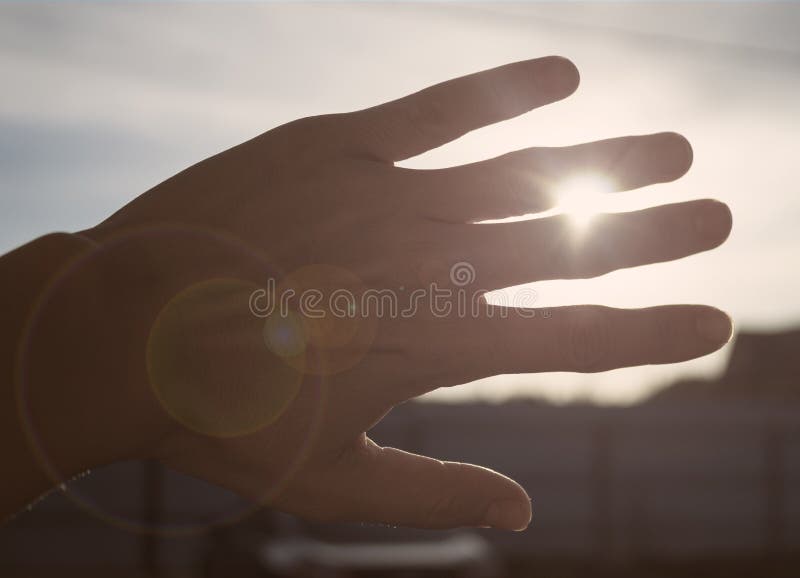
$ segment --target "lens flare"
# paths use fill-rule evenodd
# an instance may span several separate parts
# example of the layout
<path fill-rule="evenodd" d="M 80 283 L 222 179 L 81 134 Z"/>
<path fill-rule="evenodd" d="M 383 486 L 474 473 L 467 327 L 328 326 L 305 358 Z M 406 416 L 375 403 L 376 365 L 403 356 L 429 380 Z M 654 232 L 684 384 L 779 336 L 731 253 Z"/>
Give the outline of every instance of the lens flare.
<path fill-rule="evenodd" d="M 123 511 L 108 503 L 107 493 L 97 492 L 97 484 L 80 484 L 80 480 L 63 483 L 68 477 L 52 459 L 52 448 L 41 438 L 30 413 L 31 341 L 43 320 L 48 318 L 54 297 L 65 283 L 98 260 L 102 260 L 119 248 L 158 240 L 166 246 L 177 244 L 211 247 L 229 252 L 232 262 L 244 261 L 258 264 L 259 269 L 276 279 L 282 275 L 262 252 L 236 238 L 203 228 L 183 225 L 165 225 L 126 230 L 71 262 L 56 274 L 42 291 L 32 308 L 21 336 L 14 383 L 19 420 L 27 442 L 39 466 L 59 492 L 87 514 L 118 529 L 135 533 L 168 537 L 206 535 L 211 527 L 240 521 L 275 499 L 293 478 L 319 438 L 329 402 L 328 386 L 323 378 L 302 373 L 302 364 L 309 354 L 306 350 L 291 358 L 298 369 L 293 370 L 273 351 L 266 349 L 262 335 L 263 317 L 259 317 L 252 325 L 240 316 L 216 315 L 217 320 L 228 317 L 245 330 L 238 342 L 259 356 L 271 358 L 274 366 L 287 366 L 278 373 L 292 378 L 278 381 L 277 391 L 259 387 L 253 400 L 256 409 L 243 417 L 238 405 L 225 419 L 222 429 L 214 426 L 208 434 L 221 433 L 225 436 L 244 433 L 286 413 L 281 403 L 270 404 L 275 398 L 302 393 L 311 415 L 300 426 L 298 444 L 291 460 L 271 479 L 265 480 L 257 494 L 244 499 L 233 498 L 223 505 L 216 503 L 192 512 L 190 519 L 172 514 L 153 522 L 128 509 Z M 250 307 L 245 293 L 251 294 L 255 285 L 247 281 L 232 279 L 216 279 L 189 288 L 166 306 L 165 316 L 160 319 L 167 324 L 152 329 L 159 335 L 150 335 L 163 345 L 182 344 L 175 348 L 160 349 L 154 341 L 148 344 L 149 353 L 167 364 L 199 334 L 208 332 L 189 332 L 187 340 L 175 334 L 176 320 L 171 314 L 187 305 L 190 311 L 194 301 L 218 294 L 237 297 L 236 311 L 246 311 Z M 158 400 L 183 417 L 184 390 L 177 396 L 168 383 L 151 384 L 155 392 L 164 387 L 173 391 Z M 122 492 L 138 490 L 137 476 L 131 476 L 133 485 L 123 484 L 118 489 Z M 208 403 L 202 401 L 196 408 L 209 419 Z M 155 371 L 155 377 L 168 379 L 172 376 Z M 217 407 L 216 413 L 228 413 L 225 407 Z M 236 341 L 230 340 L 227 345 L 238 349 Z M 208 307 L 201 307 L 204 312 L 211 313 Z M 215 345 L 213 339 L 204 345 Z M 120 480 L 114 472 L 115 483 Z"/>
<path fill-rule="evenodd" d="M 304 349 L 289 325 L 283 328 L 278 327 L 275 355 L 264 347 L 263 320 L 250 314 L 249 296 L 257 288 L 254 284 L 234 279 L 211 279 L 188 287 L 174 297 L 162 310 L 152 327 L 147 350 L 147 367 L 153 389 L 165 409 L 177 420 L 188 428 L 205 435 L 225 438 L 246 435 L 274 422 L 279 418 L 299 391 L 303 375 Z M 284 362 L 288 355 L 293 359 L 291 365 Z"/>
<path fill-rule="evenodd" d="M 295 313 L 289 312 L 285 315 L 273 314 L 265 320 L 263 331 L 264 341 L 269 349 L 276 355 L 284 359 L 303 355 L 305 351 L 306 341 L 302 322 Z"/>
<path fill-rule="evenodd" d="M 556 212 L 567 215 L 575 227 L 581 229 L 586 228 L 597 214 L 601 213 L 604 206 L 605 194 L 614 191 L 614 184 L 610 177 L 599 174 L 584 174 L 571 177 L 561 183 L 556 187 L 555 194 L 558 202 Z"/>
<path fill-rule="evenodd" d="M 284 362 L 310 375 L 329 376 L 342 372 L 356 365 L 367 353 L 374 341 L 377 329 L 377 317 L 364 309 L 366 287 L 357 275 L 338 266 L 316 264 L 302 267 L 286 275 L 277 288 L 278 301 L 282 300 L 282 295 L 292 295 L 291 310 L 288 317 L 280 313 L 284 318 L 267 323 L 264 328 L 264 339 L 271 351 L 281 351 L 280 347 L 286 347 L 288 352 L 302 340 L 305 355 L 283 355 Z M 302 368 L 295 365 L 297 361 L 303 362 Z"/>

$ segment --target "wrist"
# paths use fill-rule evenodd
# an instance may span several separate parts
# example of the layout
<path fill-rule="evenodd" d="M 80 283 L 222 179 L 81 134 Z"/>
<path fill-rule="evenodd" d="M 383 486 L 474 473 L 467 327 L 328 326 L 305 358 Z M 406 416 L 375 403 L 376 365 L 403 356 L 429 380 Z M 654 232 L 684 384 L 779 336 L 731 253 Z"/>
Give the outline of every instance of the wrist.
<path fill-rule="evenodd" d="M 147 369 L 147 346 L 155 320 L 170 300 L 190 286 L 215 278 L 233 278 L 258 283 L 264 272 L 261 259 L 250 247 L 223 235 L 182 226 L 165 225 L 115 232 L 89 230 L 73 235 L 61 235 L 59 243 L 72 244 L 76 250 L 56 265 L 25 327 L 25 352 L 20 358 L 22 380 L 20 394 L 30 441 L 53 483 L 59 483 L 90 468 L 122 460 L 157 456 L 163 441 L 183 428 L 172 418 L 153 391 Z"/>
<path fill-rule="evenodd" d="M 141 336 L 135 332 L 136 317 L 144 312 L 131 307 L 118 282 L 126 280 L 116 277 L 113 252 L 85 235 L 58 234 L 54 241 L 81 247 L 57 265 L 44 284 L 23 328 L 16 375 L 19 407 L 31 449 L 53 483 L 60 483 L 88 469 L 120 460 L 140 457 L 145 454 L 149 439 L 164 429 L 165 421 L 148 392 L 142 358 L 143 345 Z M 138 269 L 139 265 L 131 263 L 131 268 Z"/>
<path fill-rule="evenodd" d="M 175 224 L 157 224 L 123 231 L 91 230 L 82 233 L 97 243 L 96 255 L 91 258 L 87 284 L 98 288 L 94 302 L 110 325 L 101 332 L 100 339 L 104 346 L 110 335 L 117 347 L 107 353 L 109 372 L 115 367 L 129 368 L 119 386 L 125 394 L 126 406 L 137 409 L 136 413 L 146 427 L 136 427 L 135 423 L 121 424 L 120 439 L 125 439 L 129 457 L 158 457 L 165 439 L 184 433 L 186 423 L 159 394 L 159 377 L 149 374 L 148 350 L 155 343 L 163 343 L 157 334 L 158 318 L 168 307 L 185 309 L 187 295 L 212 299 L 215 292 L 207 289 L 226 286 L 230 280 L 242 281 L 238 287 L 261 286 L 266 272 L 264 258 L 250 246 L 228 235 L 210 230 Z M 193 351 L 203 360 L 217 358 L 219 342 L 231 329 L 232 318 L 240 322 L 242 313 L 249 315 L 246 298 L 243 305 L 238 297 L 231 303 L 217 294 L 218 301 L 206 303 L 202 309 L 213 314 L 210 318 L 200 312 L 182 313 L 181 341 L 173 344 L 175 351 Z M 200 388 L 200 383 L 190 382 L 187 386 Z"/>
<path fill-rule="evenodd" d="M 14 475 L 5 481 L 12 485 L 3 491 L 0 514 L 13 513 L 54 486 L 95 465 L 109 460 L 110 453 L 100 454 L 98 446 L 110 446 L 90 411 L 88 384 L 85 354 L 95 340 L 91 323 L 81 317 L 88 303 L 92 302 L 96 288 L 86 283 L 85 258 L 96 250 L 96 244 L 86 237 L 64 233 L 53 233 L 37 239 L 2 257 L 0 264 L 4 301 L 4 324 L 0 329 L 2 384 L 0 392 L 0 446 L 6 459 L 14 466 Z"/>

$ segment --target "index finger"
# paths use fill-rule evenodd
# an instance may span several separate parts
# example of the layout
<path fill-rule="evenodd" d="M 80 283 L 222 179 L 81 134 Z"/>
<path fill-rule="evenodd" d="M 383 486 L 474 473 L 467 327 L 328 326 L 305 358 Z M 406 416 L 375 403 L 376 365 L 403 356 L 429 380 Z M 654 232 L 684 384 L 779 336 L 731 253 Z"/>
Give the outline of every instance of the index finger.
<path fill-rule="evenodd" d="M 412 157 L 456 139 L 475 129 L 515 117 L 543 105 L 563 99 L 574 92 L 579 82 L 579 72 L 571 61 L 558 55 L 517 62 L 439 83 L 402 98 L 352 113 L 352 119 L 356 122 L 357 146 L 364 152 L 386 161 L 398 161 Z"/>

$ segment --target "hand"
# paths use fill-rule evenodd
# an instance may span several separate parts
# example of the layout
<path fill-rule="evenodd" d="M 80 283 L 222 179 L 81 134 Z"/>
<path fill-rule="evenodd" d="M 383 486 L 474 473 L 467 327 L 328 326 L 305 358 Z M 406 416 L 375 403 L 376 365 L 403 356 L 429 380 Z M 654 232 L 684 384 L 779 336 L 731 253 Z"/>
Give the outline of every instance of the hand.
<path fill-rule="evenodd" d="M 302 119 L 277 128 L 196 165 L 156 187 L 86 234 L 101 245 L 94 268 L 114 302 L 116 333 L 127 336 L 124 351 L 97 338 L 97 347 L 113 359 L 105 378 L 120 382 L 115 403 L 137 419 L 106 420 L 105 429 L 117 429 L 135 455 L 154 455 L 169 466 L 215 482 L 281 510 L 314 519 L 366 521 L 435 528 L 479 525 L 522 530 L 531 519 L 530 499 L 519 485 L 498 473 L 473 465 L 445 462 L 375 445 L 364 433 L 396 404 L 431 390 L 497 374 L 552 371 L 594 372 L 635 365 L 678 362 L 711 353 L 727 341 L 732 328 L 726 315 L 711 307 L 682 305 L 626 310 L 582 305 L 552 309 L 550 318 L 502 310 L 481 300 L 475 315 L 442 315 L 424 306 L 408 317 L 375 314 L 361 317 L 312 319 L 297 312 L 299 293 L 317 287 L 326 298 L 341 287 L 357 298 L 376 288 L 406 295 L 431 283 L 455 290 L 449 275 L 453 263 L 468 262 L 477 276 L 474 285 L 489 290 L 545 279 L 593 277 L 621 268 L 671 260 L 716 247 L 728 236 L 732 220 L 726 205 L 708 199 L 598 217 L 579 244 L 572 243 L 568 221 L 562 216 L 502 224 L 478 224 L 474 221 L 542 211 L 553 206 L 552 183 L 575 172 L 598 171 L 611 175 L 621 191 L 680 178 L 692 164 L 691 148 L 683 137 L 671 133 L 625 137 L 562 148 L 530 148 L 468 165 L 436 170 L 411 170 L 392 165 L 488 125 L 571 95 L 580 81 L 574 65 L 563 58 L 549 57 L 511 64 L 440 84 L 367 110 Z M 251 311 L 253 293 L 274 273 L 278 292 L 294 289 L 291 315 L 260 317 Z M 156 391 L 160 404 L 146 401 Z M 132 422 L 149 424 L 146 433 Z"/>

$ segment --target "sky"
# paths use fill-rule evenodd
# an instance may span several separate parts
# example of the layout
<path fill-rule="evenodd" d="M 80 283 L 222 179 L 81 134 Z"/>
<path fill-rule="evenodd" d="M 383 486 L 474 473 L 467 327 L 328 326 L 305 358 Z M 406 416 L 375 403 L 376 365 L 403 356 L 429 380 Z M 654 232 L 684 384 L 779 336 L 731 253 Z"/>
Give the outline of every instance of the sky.
<path fill-rule="evenodd" d="M 609 197 L 604 209 L 614 211 L 703 197 L 719 198 L 731 206 L 735 225 L 729 241 L 719 249 L 679 261 L 615 272 L 594 280 L 534 283 L 540 307 L 589 302 L 628 307 L 684 302 L 713 304 L 731 313 L 738 330 L 772 331 L 800 324 L 800 199 L 797 144 L 800 122 L 800 3 L 697 2 L 545 3 L 493 4 L 463 3 L 430 4 L 110 3 L 0 4 L 0 215 L 0 250 L 5 251 L 51 231 L 73 231 L 93 225 L 142 192 L 193 163 L 280 124 L 302 116 L 358 109 L 401 96 L 442 80 L 513 61 L 550 54 L 569 56 L 581 69 L 582 85 L 572 98 L 478 132 L 401 164 L 421 168 L 451 166 L 530 146 L 559 146 L 621 135 L 673 130 L 687 135 L 695 150 L 694 168 L 682 180 Z M 497 377 L 433 394 L 434 399 L 499 399 L 536 394 L 557 402 L 590 400 L 601 403 L 633 403 L 678 377 L 713 377 L 723 371 L 731 346 L 715 354 L 683 364 L 618 370 L 594 375 L 546 374 Z"/>

